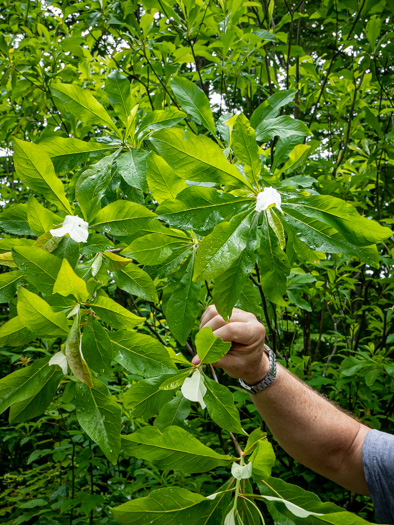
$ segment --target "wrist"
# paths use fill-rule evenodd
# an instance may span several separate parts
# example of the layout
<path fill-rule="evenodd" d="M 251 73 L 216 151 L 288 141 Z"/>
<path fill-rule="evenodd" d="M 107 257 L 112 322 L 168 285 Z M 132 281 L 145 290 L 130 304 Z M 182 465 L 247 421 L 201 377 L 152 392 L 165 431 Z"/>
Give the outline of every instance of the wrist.
<path fill-rule="evenodd" d="M 247 390 L 251 394 L 255 395 L 261 392 L 272 384 L 276 377 L 277 368 L 276 365 L 276 360 L 274 352 L 267 347 L 265 348 L 268 350 L 269 364 L 269 368 L 268 372 L 261 380 L 256 383 L 252 384 L 247 384 L 242 378 L 239 381 L 242 387 Z"/>
<path fill-rule="evenodd" d="M 269 356 L 267 351 L 263 350 L 261 353 L 261 357 L 259 361 L 256 365 L 251 367 L 246 371 L 242 377 L 246 384 L 253 386 L 259 382 L 268 374 L 270 366 Z"/>

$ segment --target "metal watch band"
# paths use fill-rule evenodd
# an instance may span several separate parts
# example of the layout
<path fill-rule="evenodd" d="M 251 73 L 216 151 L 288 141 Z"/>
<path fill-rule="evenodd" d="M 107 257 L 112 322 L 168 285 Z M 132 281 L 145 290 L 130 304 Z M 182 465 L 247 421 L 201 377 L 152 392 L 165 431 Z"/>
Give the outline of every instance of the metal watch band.
<path fill-rule="evenodd" d="M 265 377 L 260 381 L 256 384 L 252 385 L 248 385 L 243 379 L 239 379 L 239 382 L 242 387 L 247 390 L 252 394 L 256 395 L 257 394 L 269 386 L 274 380 L 276 376 L 276 360 L 274 352 L 265 344 L 265 350 L 267 351 L 269 358 L 269 370 Z"/>

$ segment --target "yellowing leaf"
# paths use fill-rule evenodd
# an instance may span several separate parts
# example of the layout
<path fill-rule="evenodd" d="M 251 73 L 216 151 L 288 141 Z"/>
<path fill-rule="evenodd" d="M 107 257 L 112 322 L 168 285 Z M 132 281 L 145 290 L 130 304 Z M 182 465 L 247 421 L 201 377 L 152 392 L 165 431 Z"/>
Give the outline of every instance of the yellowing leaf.
<path fill-rule="evenodd" d="M 50 158 L 44 149 L 39 145 L 15 139 L 14 142 L 14 158 L 15 166 L 18 177 L 30 188 L 45 196 L 51 202 L 60 206 L 69 213 L 72 214 L 71 206 L 65 196 L 65 192 L 63 184 L 57 176 Z"/>
<path fill-rule="evenodd" d="M 63 259 L 62 263 L 53 288 L 53 293 L 58 293 L 63 296 L 74 295 L 79 302 L 85 302 L 89 295 L 85 281 L 78 276 L 73 269 L 67 259 Z"/>
<path fill-rule="evenodd" d="M 132 259 L 125 257 L 123 257 L 115 253 L 109 251 L 105 251 L 103 254 L 107 261 L 108 267 L 108 268 L 111 272 L 115 272 L 122 269 L 132 262 Z"/>
<path fill-rule="evenodd" d="M 88 386 L 93 388 L 93 384 L 89 368 L 83 356 L 81 346 L 81 339 L 79 321 L 79 314 L 74 319 L 73 323 L 65 344 L 65 352 L 68 364 L 75 377 Z"/>

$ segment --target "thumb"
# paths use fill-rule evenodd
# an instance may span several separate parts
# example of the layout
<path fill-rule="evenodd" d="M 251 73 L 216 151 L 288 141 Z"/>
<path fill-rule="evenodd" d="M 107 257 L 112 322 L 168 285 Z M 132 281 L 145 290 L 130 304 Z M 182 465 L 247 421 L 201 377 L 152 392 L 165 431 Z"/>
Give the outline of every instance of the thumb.
<path fill-rule="evenodd" d="M 198 365 L 201 361 L 198 356 L 199 355 L 197 355 L 193 357 L 192 362 L 193 365 Z"/>

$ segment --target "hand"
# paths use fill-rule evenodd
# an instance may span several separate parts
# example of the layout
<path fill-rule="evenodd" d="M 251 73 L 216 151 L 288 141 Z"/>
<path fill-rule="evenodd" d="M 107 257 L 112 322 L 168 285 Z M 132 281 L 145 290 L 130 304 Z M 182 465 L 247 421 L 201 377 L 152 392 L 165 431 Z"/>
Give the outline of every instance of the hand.
<path fill-rule="evenodd" d="M 267 354 L 264 350 L 265 332 L 265 328 L 257 319 L 253 314 L 245 312 L 237 308 L 233 309 L 229 322 L 226 322 L 218 313 L 215 306 L 211 305 L 207 309 L 202 316 L 200 324 L 200 329 L 206 326 L 210 326 L 215 336 L 219 337 L 224 341 L 233 343 L 231 349 L 221 360 L 213 365 L 217 367 L 223 368 L 227 374 L 234 378 L 241 378 L 248 384 L 252 385 L 257 383 L 267 374 L 269 367 L 269 359 Z M 198 356 L 194 356 L 192 363 L 197 365 L 200 361 Z"/>

